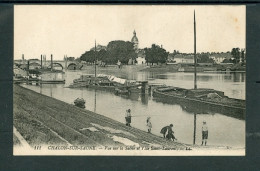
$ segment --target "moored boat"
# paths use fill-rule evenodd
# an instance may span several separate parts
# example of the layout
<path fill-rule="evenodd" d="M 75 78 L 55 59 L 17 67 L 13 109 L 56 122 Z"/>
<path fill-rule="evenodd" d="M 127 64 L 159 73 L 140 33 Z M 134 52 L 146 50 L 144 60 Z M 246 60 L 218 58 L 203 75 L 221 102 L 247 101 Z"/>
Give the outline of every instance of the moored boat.
<path fill-rule="evenodd" d="M 110 75 L 100 74 L 95 77 L 91 75 L 81 75 L 80 78 L 74 80 L 72 84 L 68 87 L 71 88 L 75 88 L 82 87 L 95 89 L 100 90 L 110 91 L 115 93 L 116 95 L 120 94 L 124 94 L 139 93 L 141 92 L 141 87 L 140 89 L 141 83 L 135 81 L 129 80 L 124 79 Z"/>
<path fill-rule="evenodd" d="M 211 89 L 186 89 L 175 87 L 165 86 L 163 87 L 159 87 L 154 89 L 153 92 L 153 97 L 162 101 L 163 102 L 174 104 L 176 103 L 181 104 L 192 104 L 193 106 L 202 107 L 206 108 L 209 111 L 217 112 L 226 114 L 230 113 L 230 115 L 236 114 L 238 118 L 244 119 L 245 117 L 245 100 L 230 98 L 224 95 L 224 92 L 219 91 Z"/>

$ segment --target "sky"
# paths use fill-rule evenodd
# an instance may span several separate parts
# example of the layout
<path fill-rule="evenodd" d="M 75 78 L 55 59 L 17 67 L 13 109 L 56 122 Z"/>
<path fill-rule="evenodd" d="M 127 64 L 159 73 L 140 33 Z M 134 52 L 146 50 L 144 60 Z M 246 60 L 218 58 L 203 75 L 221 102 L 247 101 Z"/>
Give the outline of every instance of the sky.
<path fill-rule="evenodd" d="M 245 44 L 246 10 L 245 6 L 233 6 L 229 5 L 225 6 L 197 6 L 163 5 L 71 5 L 15 5 L 14 10 L 14 59 L 21 59 L 24 53 L 25 59 L 40 58 L 41 54 L 45 54 L 48 59 L 52 53 L 55 61 L 63 59 L 64 55 L 76 57 L 80 57 L 83 53 L 93 47 L 95 43 L 106 46 L 110 41 L 117 40 L 131 41 L 134 29 L 139 40 L 139 48 L 151 47 L 152 44 L 162 45 L 168 51 L 172 53 L 174 49 L 184 53 L 194 53 L 194 33 L 193 35 L 194 9 L 196 13 L 197 47 L 197 52 L 224 52 L 231 51 L 233 47 L 245 48 Z"/>

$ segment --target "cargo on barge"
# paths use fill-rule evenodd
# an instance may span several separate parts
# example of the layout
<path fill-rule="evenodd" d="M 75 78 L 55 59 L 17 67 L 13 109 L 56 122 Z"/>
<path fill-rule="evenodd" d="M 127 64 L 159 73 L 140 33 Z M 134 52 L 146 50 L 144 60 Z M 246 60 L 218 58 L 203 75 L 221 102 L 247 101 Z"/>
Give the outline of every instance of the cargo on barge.
<path fill-rule="evenodd" d="M 80 78 L 74 80 L 72 84 L 68 87 L 71 88 L 80 88 L 78 87 L 90 88 L 100 90 L 110 91 L 115 93 L 116 95 L 121 94 L 122 94 L 141 93 L 141 83 L 134 81 L 124 79 L 109 75 L 100 74 L 95 77 L 91 75 L 81 75 Z"/>

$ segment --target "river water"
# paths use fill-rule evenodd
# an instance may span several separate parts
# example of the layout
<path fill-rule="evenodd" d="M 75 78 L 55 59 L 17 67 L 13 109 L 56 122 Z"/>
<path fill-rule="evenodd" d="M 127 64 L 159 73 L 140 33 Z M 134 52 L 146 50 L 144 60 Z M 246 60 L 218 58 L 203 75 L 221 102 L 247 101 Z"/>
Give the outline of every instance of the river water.
<path fill-rule="evenodd" d="M 152 133 L 161 136 L 160 133 L 161 128 L 172 123 L 174 125 L 173 130 L 178 141 L 189 144 L 193 144 L 194 114 L 186 110 L 182 107 L 180 105 L 166 104 L 153 100 L 153 97 L 148 95 L 144 96 L 136 94 L 129 97 L 125 97 L 117 96 L 110 92 L 89 89 L 85 88 L 75 89 L 66 88 L 75 78 L 79 78 L 80 74 L 94 74 L 93 68 L 89 70 L 79 71 L 66 71 L 65 76 L 66 81 L 65 85 L 55 84 L 44 84 L 39 86 L 27 85 L 22 85 L 25 87 L 35 91 L 72 104 L 75 99 L 79 97 L 86 99 L 86 109 L 100 114 L 106 116 L 123 123 L 125 122 L 125 111 L 130 108 L 133 116 L 131 126 L 142 130 L 146 130 L 146 120 L 148 116 L 151 116 L 152 128 Z M 196 144 L 201 144 L 201 129 L 203 120 L 207 122 L 209 133 L 208 145 L 240 147 L 245 147 L 245 121 L 224 115 L 220 113 L 211 113 L 197 114 L 196 128 Z M 171 73 L 139 72 L 134 67 L 130 66 L 121 70 L 114 68 L 98 68 L 98 73 L 111 74 L 123 78 L 135 80 L 147 80 L 151 83 L 157 83 L 187 88 L 193 88 L 193 73 L 181 73 L 183 72 Z M 227 96 L 240 99 L 245 99 L 245 73 L 197 73 L 197 81 L 198 88 L 212 88 L 218 90 L 223 91 Z"/>

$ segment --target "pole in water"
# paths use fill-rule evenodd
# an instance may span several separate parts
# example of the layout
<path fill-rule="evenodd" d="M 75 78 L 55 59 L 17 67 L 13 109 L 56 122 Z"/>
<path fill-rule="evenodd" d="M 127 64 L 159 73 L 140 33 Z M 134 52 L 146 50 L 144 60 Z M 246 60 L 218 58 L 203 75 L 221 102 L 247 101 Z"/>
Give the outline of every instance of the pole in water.
<path fill-rule="evenodd" d="M 96 90 L 95 88 L 95 92 L 94 105 L 94 112 L 96 112 Z"/>
<path fill-rule="evenodd" d="M 196 137 L 196 113 L 194 113 L 194 128 L 193 141 L 193 145 L 195 145 Z"/>
<path fill-rule="evenodd" d="M 194 89 L 197 89 L 197 65 L 196 50 L 196 22 L 195 13 L 195 9 L 194 11 Z"/>
<path fill-rule="evenodd" d="M 43 57 L 41 53 L 41 55 L 41 70 L 42 68 L 42 63 Z"/>
<path fill-rule="evenodd" d="M 51 72 L 53 69 L 53 57 L 51 53 Z"/>
<path fill-rule="evenodd" d="M 95 42 L 95 50 L 94 54 L 95 60 L 94 65 L 95 63 L 95 80 L 96 78 L 96 39 Z"/>
<path fill-rule="evenodd" d="M 29 72 L 30 65 L 30 61 L 28 59 L 27 64 L 27 69 Z"/>

